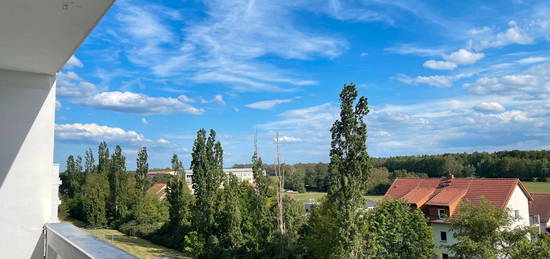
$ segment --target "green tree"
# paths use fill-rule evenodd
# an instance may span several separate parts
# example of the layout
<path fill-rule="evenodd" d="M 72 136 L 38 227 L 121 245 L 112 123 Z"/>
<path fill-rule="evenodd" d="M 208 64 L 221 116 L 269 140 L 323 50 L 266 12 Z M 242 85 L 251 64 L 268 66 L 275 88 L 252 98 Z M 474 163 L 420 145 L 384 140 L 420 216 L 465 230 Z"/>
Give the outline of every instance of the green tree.
<path fill-rule="evenodd" d="M 78 167 L 73 156 L 69 155 L 66 162 L 66 168 L 65 172 L 67 181 L 66 188 L 66 193 L 68 197 L 69 198 L 73 198 L 79 191 L 80 187 L 80 183 Z"/>
<path fill-rule="evenodd" d="M 242 215 L 241 214 L 241 201 L 239 191 L 239 185 L 237 177 L 233 175 L 229 175 L 224 182 L 223 195 L 223 199 L 220 216 L 219 217 L 220 228 L 222 231 L 221 235 L 222 239 L 222 246 L 226 249 L 236 251 L 241 246 L 244 241 L 243 234 L 241 230 Z"/>
<path fill-rule="evenodd" d="M 255 190 L 255 200 L 252 201 L 252 208 L 249 213 L 252 224 L 249 231 L 252 236 L 249 240 L 248 244 L 253 253 L 258 255 L 263 254 L 272 238 L 274 225 L 273 224 L 273 215 L 270 210 L 268 205 L 269 185 L 269 178 L 266 174 L 262 160 L 258 153 L 257 146 L 255 142 L 255 150 L 252 159 L 253 176 L 255 185 L 254 192 Z M 247 186 L 245 186 L 243 190 L 247 190 Z"/>
<path fill-rule="evenodd" d="M 134 177 L 135 179 L 135 187 L 134 200 L 132 209 L 133 219 L 144 220 L 150 219 L 147 215 L 142 215 L 145 213 L 145 209 L 144 205 L 146 193 L 150 185 L 149 180 L 147 175 L 148 171 L 148 161 L 147 163 L 148 156 L 146 147 L 142 147 L 138 153 L 138 156 L 136 160 L 136 169 Z"/>
<path fill-rule="evenodd" d="M 372 258 L 432 258 L 433 254 L 432 250 L 434 246 L 432 232 L 427 220 L 424 215 L 420 210 L 415 210 L 411 211 L 410 206 L 407 202 L 400 200 L 386 200 L 378 203 L 374 209 L 366 213 L 365 218 L 366 222 L 365 226 L 366 246 L 367 257 Z"/>
<path fill-rule="evenodd" d="M 470 201 L 462 202 L 454 215 L 449 220 L 451 226 L 451 230 L 458 242 L 448 247 L 454 256 L 454 258 L 488 258 L 486 259 L 507 257 L 518 258 L 531 258 L 529 257 L 523 257 L 523 253 L 537 253 L 535 239 L 529 240 L 530 229 L 525 227 L 511 227 L 513 222 L 517 219 L 510 213 L 509 209 L 502 209 L 494 207 L 489 201 L 482 199 L 479 205 L 475 206 Z"/>
<path fill-rule="evenodd" d="M 85 174 L 89 174 L 95 172 L 95 160 L 91 149 L 87 149 L 85 153 L 85 161 L 84 170 Z"/>
<path fill-rule="evenodd" d="M 105 175 L 101 174 L 87 174 L 85 184 L 82 191 L 82 203 L 85 221 L 92 226 L 101 227 L 107 225 L 106 206 L 106 200 L 108 196 L 108 191 L 109 185 Z"/>
<path fill-rule="evenodd" d="M 173 154 L 171 161 L 172 169 L 175 173 L 168 182 L 166 196 L 169 206 L 169 214 L 170 224 L 172 227 L 179 228 L 190 224 L 191 210 L 193 198 L 187 186 L 182 162 L 181 162 L 176 154 Z"/>
<path fill-rule="evenodd" d="M 136 189 L 138 193 L 138 197 L 143 197 L 148 189 L 150 185 L 150 183 L 147 174 L 149 169 L 147 159 L 148 161 L 148 156 L 146 147 L 142 147 L 138 153 L 138 156 L 136 160 L 136 168 L 135 175 L 136 185 Z"/>
<path fill-rule="evenodd" d="M 129 195 L 128 179 L 126 170 L 125 159 L 121 147 L 117 145 L 114 152 L 111 157 L 110 162 L 110 169 L 107 176 L 108 177 L 110 194 L 108 205 L 108 215 L 112 224 L 118 224 L 125 220 L 128 215 Z"/>
<path fill-rule="evenodd" d="M 326 200 L 337 210 L 332 210 L 338 226 L 338 231 L 332 234 L 337 237 L 334 251 L 328 252 L 341 257 L 354 258 L 358 257 L 364 249 L 358 214 L 359 209 L 363 204 L 363 196 L 366 191 L 366 182 L 368 177 L 369 157 L 366 149 L 367 127 L 363 117 L 369 113 L 367 99 L 361 96 L 355 105 L 357 92 L 354 84 L 345 85 L 340 95 L 340 117 L 333 125 L 331 129 L 332 136 L 329 169 L 329 187 Z"/>
<path fill-rule="evenodd" d="M 337 239 L 338 237 L 333 234 L 338 232 L 338 225 L 335 217 L 332 216 L 336 214 L 336 209 L 327 202 L 324 197 L 319 206 L 314 206 L 309 217 L 307 224 L 305 225 L 302 237 L 302 244 L 304 245 L 306 254 L 313 258 L 322 258 L 337 257 L 329 252 L 336 251 Z"/>
<path fill-rule="evenodd" d="M 515 242 L 513 248 L 512 246 L 508 254 L 509 254 L 510 258 L 515 259 L 531 259 L 550 258 L 550 237 L 545 235 L 541 235 L 537 237 L 535 234 L 538 231 L 534 230 L 531 236 L 533 239 L 528 239 L 523 236 L 521 236 L 519 241 Z"/>
<path fill-rule="evenodd" d="M 301 236 L 301 232 L 303 227 L 307 222 L 307 216 L 306 212 L 302 203 L 285 195 L 284 200 L 284 215 L 285 229 L 286 231 L 283 240 L 285 244 L 281 246 L 285 248 L 282 255 L 278 256 L 285 258 L 297 258 L 301 256 L 303 252 L 303 248 L 300 242 Z"/>
<path fill-rule="evenodd" d="M 106 142 L 104 141 L 102 142 L 101 142 L 98 148 L 98 162 L 97 169 L 98 173 L 102 173 L 102 174 L 106 175 L 109 173 L 110 167 L 110 159 L 109 150 Z"/>
<path fill-rule="evenodd" d="M 224 178 L 223 167 L 223 152 L 220 142 L 215 139 L 216 135 L 215 131 L 211 129 L 208 139 L 206 139 L 206 131 L 202 129 L 197 132 L 197 136 L 193 148 L 191 166 L 193 173 L 192 179 L 195 198 L 195 221 L 198 232 L 207 242 L 207 248 L 212 246 L 219 241 L 216 236 L 216 215 L 219 210 L 221 197 L 220 188 Z"/>

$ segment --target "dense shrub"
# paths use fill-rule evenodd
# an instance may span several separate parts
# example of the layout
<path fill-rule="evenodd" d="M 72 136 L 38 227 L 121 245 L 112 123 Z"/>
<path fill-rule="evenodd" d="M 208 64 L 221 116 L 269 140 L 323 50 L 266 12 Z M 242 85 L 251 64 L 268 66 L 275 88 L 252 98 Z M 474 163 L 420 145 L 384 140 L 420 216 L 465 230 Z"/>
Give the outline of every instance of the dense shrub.
<path fill-rule="evenodd" d="M 122 232 L 130 236 L 146 237 L 157 231 L 161 228 L 162 225 L 158 223 L 141 223 L 137 221 L 133 220 L 120 225 L 118 229 Z"/>

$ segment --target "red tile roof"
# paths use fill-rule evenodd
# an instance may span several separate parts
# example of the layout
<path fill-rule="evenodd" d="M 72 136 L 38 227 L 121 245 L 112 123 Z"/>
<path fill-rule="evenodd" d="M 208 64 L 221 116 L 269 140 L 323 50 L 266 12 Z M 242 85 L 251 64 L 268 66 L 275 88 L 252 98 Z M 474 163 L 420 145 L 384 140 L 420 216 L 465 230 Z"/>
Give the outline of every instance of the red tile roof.
<path fill-rule="evenodd" d="M 147 193 L 151 195 L 155 195 L 160 198 L 164 196 L 165 192 L 166 184 L 162 183 L 154 183 L 147 191 Z"/>
<path fill-rule="evenodd" d="M 532 194 L 532 195 L 534 199 L 529 205 L 529 214 L 530 216 L 535 215 L 540 215 L 540 222 L 542 223 L 546 223 L 549 221 L 550 217 L 550 194 Z"/>
<path fill-rule="evenodd" d="M 496 207 L 505 208 L 515 188 L 519 185 L 529 200 L 533 200 L 531 196 L 518 178 L 508 178 L 504 179 L 500 178 L 482 179 L 456 178 L 452 177 L 450 178 L 397 178 L 393 183 L 385 194 L 384 199 L 399 199 L 403 198 L 420 207 L 424 205 L 445 206 L 449 207 L 451 216 L 460 201 L 465 200 L 471 201 L 473 205 L 478 205 L 482 196 Z"/>

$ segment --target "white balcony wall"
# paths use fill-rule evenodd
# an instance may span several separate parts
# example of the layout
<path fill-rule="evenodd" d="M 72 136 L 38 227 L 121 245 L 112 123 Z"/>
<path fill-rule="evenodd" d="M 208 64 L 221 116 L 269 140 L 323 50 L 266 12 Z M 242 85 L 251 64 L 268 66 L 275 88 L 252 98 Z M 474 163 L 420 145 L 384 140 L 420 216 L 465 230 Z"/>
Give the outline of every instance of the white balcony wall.
<path fill-rule="evenodd" d="M 56 176 L 57 171 L 53 164 L 54 137 L 55 95 L 55 76 L 43 74 L 0 70 L 0 202 L 0 258 L 43 258 L 43 245 L 42 235 L 43 227 L 46 222 L 56 221 L 57 194 L 54 190 L 59 182 Z"/>

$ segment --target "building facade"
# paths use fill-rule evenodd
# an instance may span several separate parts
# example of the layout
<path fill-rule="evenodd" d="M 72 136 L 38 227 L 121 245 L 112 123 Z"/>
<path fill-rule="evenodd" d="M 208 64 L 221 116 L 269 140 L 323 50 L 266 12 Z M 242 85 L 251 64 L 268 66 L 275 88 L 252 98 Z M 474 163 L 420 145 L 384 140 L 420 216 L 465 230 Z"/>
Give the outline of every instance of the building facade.
<path fill-rule="evenodd" d="M 472 179 L 454 178 L 452 175 L 446 178 L 400 178 L 396 179 L 385 194 L 384 199 L 403 199 L 409 202 L 412 209 L 420 209 L 427 217 L 432 230 L 436 247 L 434 251 L 439 258 L 449 258 L 450 254 L 446 246 L 458 243 L 450 228 L 447 218 L 453 216 L 460 202 L 469 200 L 474 206 L 480 204 L 481 199 L 485 199 L 498 208 L 507 209 L 518 219 L 512 227 L 529 226 L 529 204 L 533 199 L 531 195 L 523 185 L 519 179 Z"/>
<path fill-rule="evenodd" d="M 56 74 L 63 66 L 112 4 L 114 0 L 88 0 L 54 1 L 27 0 L 23 1 L 0 1 L 0 122 L 0 192 L 0 258 L 46 258 L 51 249 L 44 235 L 46 224 L 57 221 L 59 167 L 53 164 L 56 96 Z"/>
<path fill-rule="evenodd" d="M 537 227 L 540 233 L 545 233 L 550 235 L 550 227 L 549 223 L 550 215 L 550 194 L 532 194 L 534 200 L 529 205 L 529 212 L 531 220 L 531 225 Z"/>

